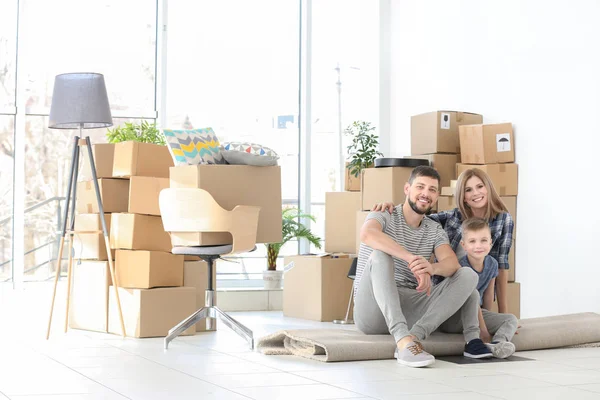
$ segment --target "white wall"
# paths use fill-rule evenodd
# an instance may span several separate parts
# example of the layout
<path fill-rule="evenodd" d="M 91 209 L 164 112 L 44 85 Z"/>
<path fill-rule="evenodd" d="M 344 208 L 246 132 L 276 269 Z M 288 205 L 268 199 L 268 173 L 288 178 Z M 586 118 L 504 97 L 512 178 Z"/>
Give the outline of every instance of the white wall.
<path fill-rule="evenodd" d="M 597 252 L 600 247 L 600 217 L 598 191 L 600 145 L 600 1 L 490 1 L 467 0 L 407 1 L 391 0 L 390 55 L 390 148 L 386 155 L 405 155 L 410 153 L 410 115 L 441 109 L 469 111 L 483 114 L 486 123 L 511 121 L 514 125 L 516 157 L 519 168 L 518 224 L 516 251 L 516 278 L 521 284 L 521 317 L 530 317 L 589 311 L 600 312 L 600 256 Z M 389 57 L 382 53 L 382 62 Z"/>

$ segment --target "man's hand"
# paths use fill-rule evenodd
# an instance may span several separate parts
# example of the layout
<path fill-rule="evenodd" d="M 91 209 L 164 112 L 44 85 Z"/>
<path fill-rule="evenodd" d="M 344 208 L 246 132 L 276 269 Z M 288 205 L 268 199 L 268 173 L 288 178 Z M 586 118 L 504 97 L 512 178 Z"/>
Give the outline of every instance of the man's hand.
<path fill-rule="evenodd" d="M 416 277 L 423 274 L 428 274 L 431 278 L 434 274 L 433 266 L 432 266 L 427 259 L 421 256 L 413 256 L 412 260 L 408 261 L 408 265 L 410 269 Z"/>
<path fill-rule="evenodd" d="M 416 275 L 416 277 L 418 284 L 417 289 L 416 287 L 417 292 L 426 292 L 426 293 L 428 297 L 431 293 L 431 279 L 430 275 L 426 274 L 419 274 L 421 275 Z"/>
<path fill-rule="evenodd" d="M 396 206 L 392 203 L 390 202 L 386 202 L 384 203 L 378 203 L 374 205 L 371 211 L 375 211 L 380 212 L 387 210 L 390 214 L 392 213 L 395 207 Z"/>

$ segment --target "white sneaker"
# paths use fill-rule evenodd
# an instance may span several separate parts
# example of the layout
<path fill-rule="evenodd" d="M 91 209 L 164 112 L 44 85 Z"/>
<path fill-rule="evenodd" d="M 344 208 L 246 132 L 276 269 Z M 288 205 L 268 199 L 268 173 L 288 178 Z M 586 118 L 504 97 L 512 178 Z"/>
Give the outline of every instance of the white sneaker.
<path fill-rule="evenodd" d="M 485 345 L 491 350 L 493 357 L 501 359 L 507 358 L 514 354 L 516 349 L 514 343 L 505 341 L 500 342 L 492 342 Z"/>
<path fill-rule="evenodd" d="M 404 349 L 400 350 L 397 347 L 394 356 L 400 364 L 411 367 L 423 367 L 431 365 L 435 362 L 435 357 L 425 351 L 421 343 L 417 341 L 411 341 Z"/>

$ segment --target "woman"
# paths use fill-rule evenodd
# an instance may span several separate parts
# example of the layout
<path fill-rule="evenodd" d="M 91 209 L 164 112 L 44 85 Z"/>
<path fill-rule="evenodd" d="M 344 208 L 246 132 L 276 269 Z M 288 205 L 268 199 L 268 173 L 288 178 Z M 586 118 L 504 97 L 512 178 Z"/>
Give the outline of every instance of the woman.
<path fill-rule="evenodd" d="M 511 248 L 514 225 L 513 219 L 494 187 L 488 175 L 480 169 L 472 168 L 464 171 L 458 178 L 455 193 L 457 208 L 429 215 L 430 218 L 440 223 L 448 235 L 451 246 L 459 259 L 466 254 L 460 244 L 462 237 L 461 225 L 464 220 L 471 217 L 480 217 L 488 221 L 492 236 L 492 248 L 489 254 L 498 261 L 499 273 L 496 282 L 496 294 L 498 305 L 498 312 L 503 313 L 508 313 L 507 296 L 508 274 L 509 265 L 508 256 Z M 372 210 L 377 211 L 387 209 L 393 209 L 394 205 L 390 203 L 382 203 L 375 206 Z"/>

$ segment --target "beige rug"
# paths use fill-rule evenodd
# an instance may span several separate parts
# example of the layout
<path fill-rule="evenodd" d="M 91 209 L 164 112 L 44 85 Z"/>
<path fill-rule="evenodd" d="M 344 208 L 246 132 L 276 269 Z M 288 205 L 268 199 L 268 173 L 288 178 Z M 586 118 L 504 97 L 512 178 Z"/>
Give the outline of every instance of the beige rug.
<path fill-rule="evenodd" d="M 365 335 L 358 330 L 338 329 L 319 329 L 283 330 L 259 339 L 257 346 L 258 351 L 268 355 L 294 355 L 325 362 L 384 359 L 393 358 L 395 344 L 391 335 Z M 589 344 L 600 342 L 600 315 L 595 313 L 580 313 L 565 315 L 521 320 L 519 334 L 514 337 L 513 341 L 518 351 L 544 349 Z M 436 332 L 423 343 L 426 350 L 435 356 L 461 355 L 464 347 L 464 340 L 462 334 L 447 334 Z"/>

